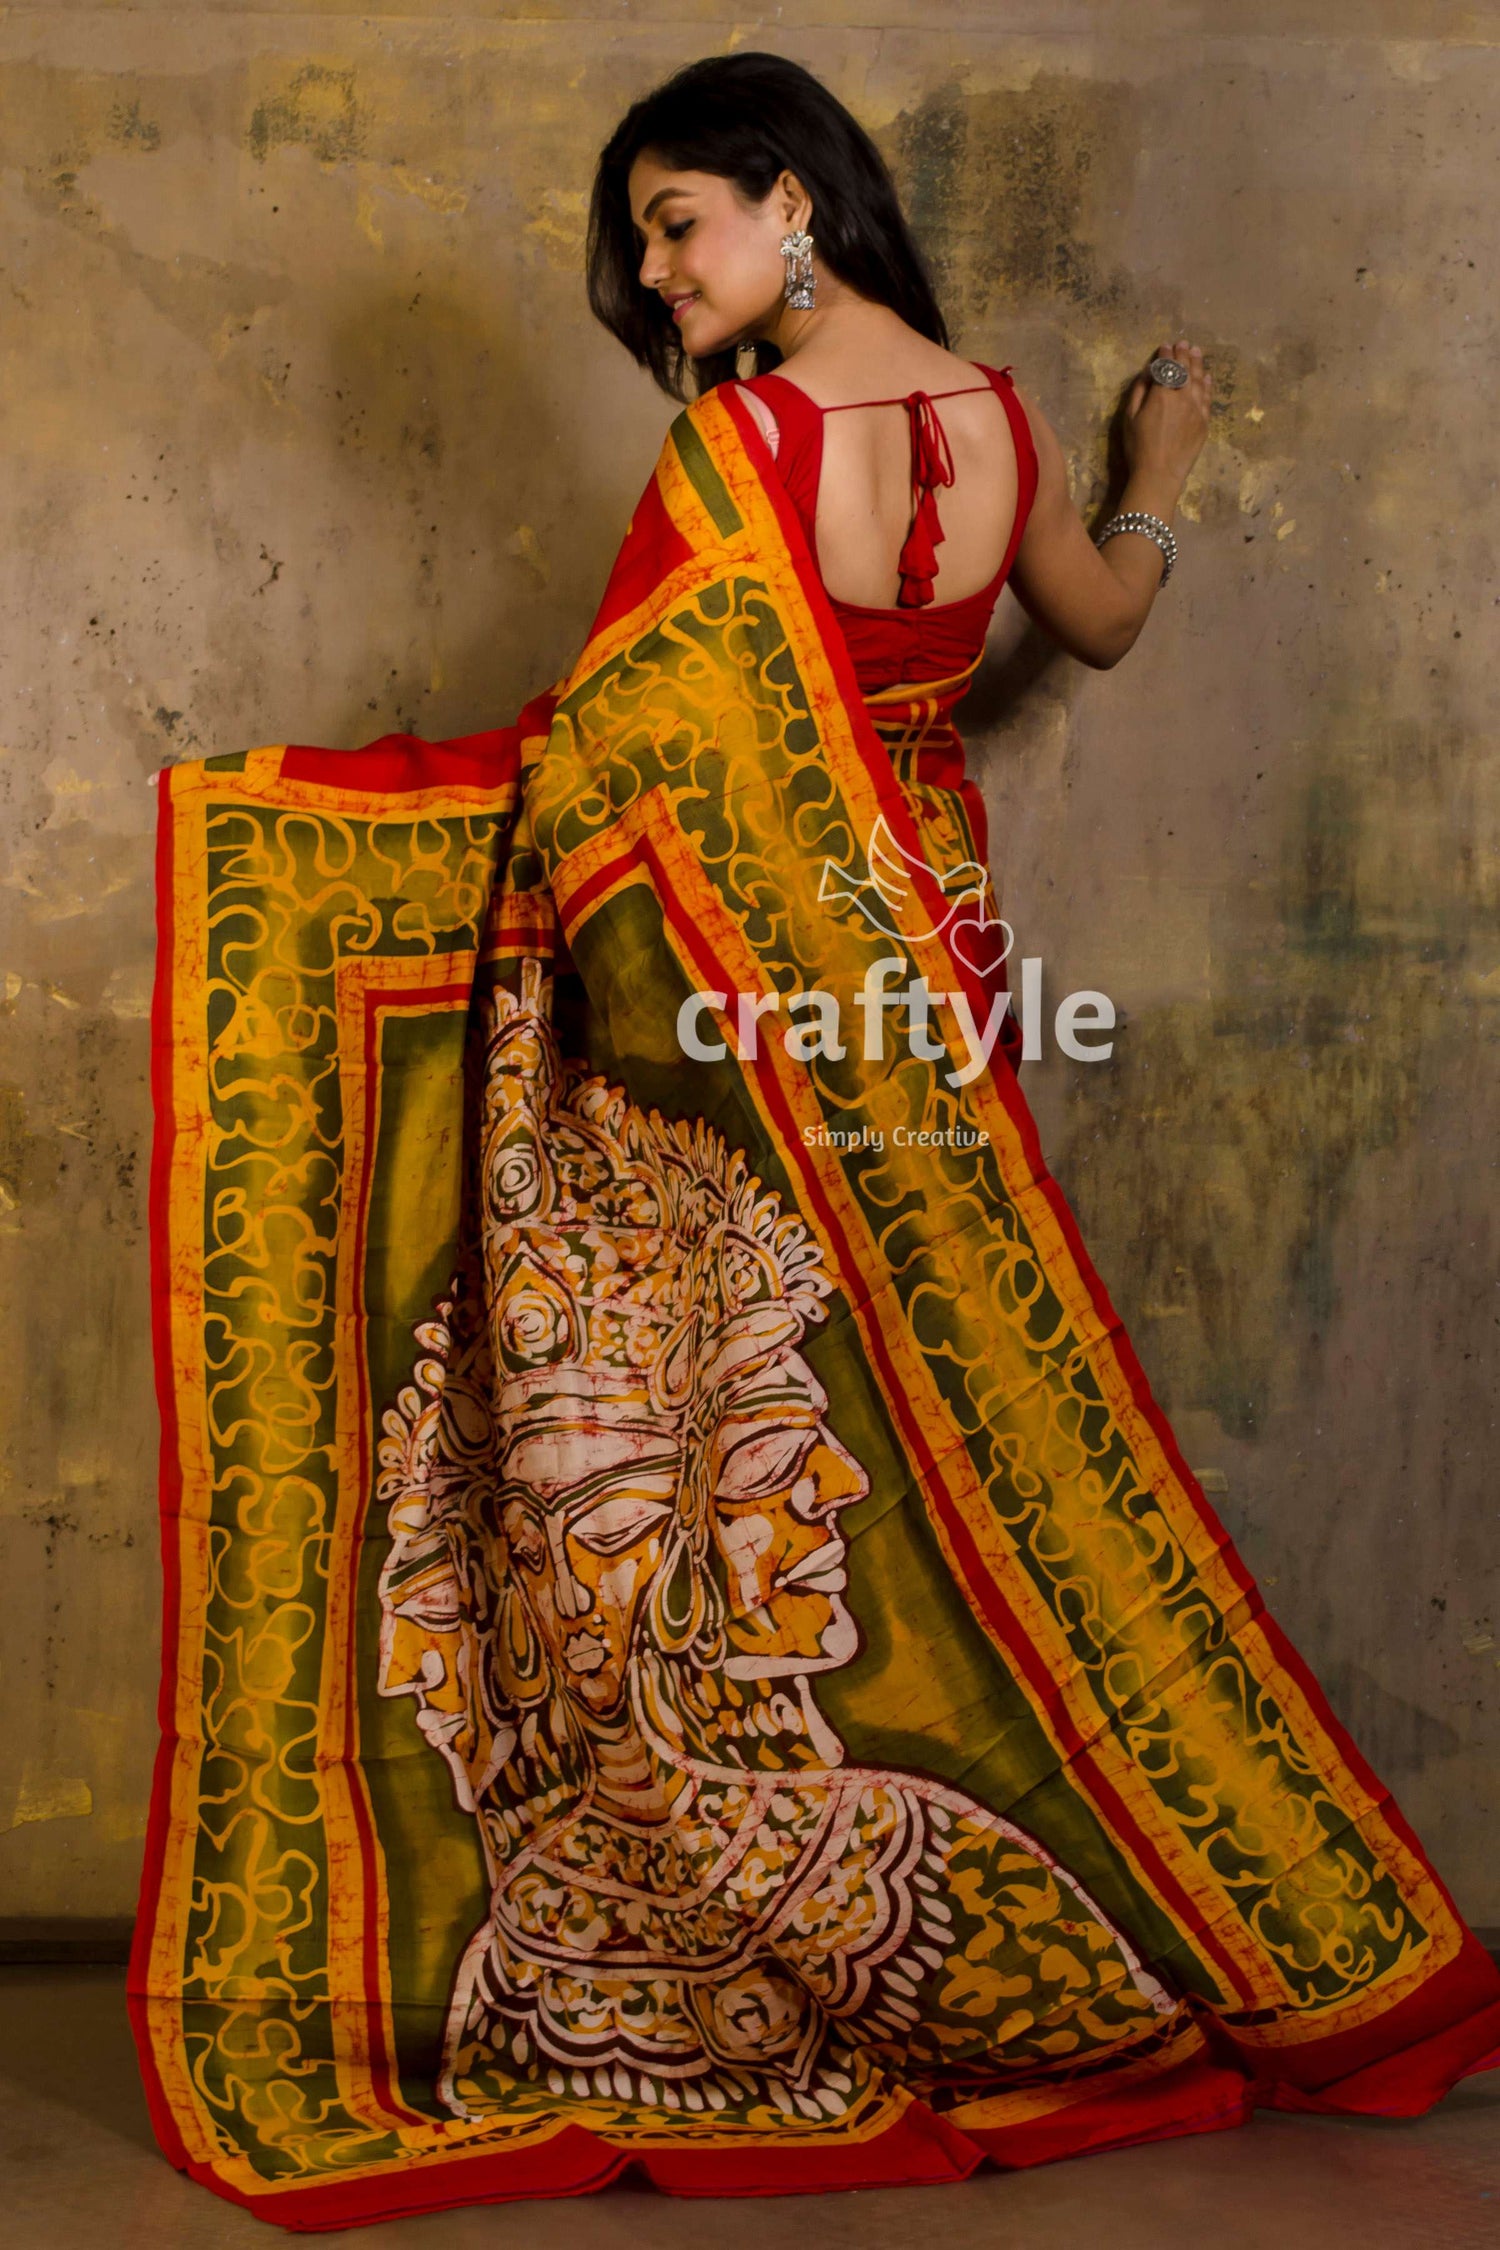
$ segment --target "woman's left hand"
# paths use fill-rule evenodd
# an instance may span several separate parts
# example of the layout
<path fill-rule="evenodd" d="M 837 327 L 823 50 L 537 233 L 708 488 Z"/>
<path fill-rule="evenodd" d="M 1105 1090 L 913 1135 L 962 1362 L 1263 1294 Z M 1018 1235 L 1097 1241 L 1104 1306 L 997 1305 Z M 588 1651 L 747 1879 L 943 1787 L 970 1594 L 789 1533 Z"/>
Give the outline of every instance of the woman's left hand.
<path fill-rule="evenodd" d="M 1126 401 L 1123 441 L 1129 473 L 1143 472 L 1174 478 L 1180 488 L 1202 448 L 1208 432 L 1213 379 L 1205 366 L 1201 348 L 1184 337 L 1157 347 L 1156 357 L 1174 359 L 1189 367 L 1188 381 L 1176 389 L 1158 383 L 1144 372 L 1135 379 Z"/>

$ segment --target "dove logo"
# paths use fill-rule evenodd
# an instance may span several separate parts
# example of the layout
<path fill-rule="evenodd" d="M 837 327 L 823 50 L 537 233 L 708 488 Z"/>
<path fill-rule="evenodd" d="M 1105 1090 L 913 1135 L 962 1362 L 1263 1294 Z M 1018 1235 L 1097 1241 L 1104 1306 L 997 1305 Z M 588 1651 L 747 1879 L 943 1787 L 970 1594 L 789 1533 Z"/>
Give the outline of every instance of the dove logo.
<path fill-rule="evenodd" d="M 852 905 L 873 927 L 911 947 L 945 935 L 951 953 L 981 976 L 994 973 L 1005 961 L 1015 940 L 1011 927 L 994 911 L 990 873 L 978 861 L 964 860 L 945 870 L 931 869 L 923 858 L 908 853 L 881 814 L 871 830 L 865 852 L 865 872 L 855 880 L 841 864 L 824 859 L 818 896 L 821 903 Z M 935 922 L 916 898 L 914 876 L 919 870 L 937 883 L 946 909 Z"/>

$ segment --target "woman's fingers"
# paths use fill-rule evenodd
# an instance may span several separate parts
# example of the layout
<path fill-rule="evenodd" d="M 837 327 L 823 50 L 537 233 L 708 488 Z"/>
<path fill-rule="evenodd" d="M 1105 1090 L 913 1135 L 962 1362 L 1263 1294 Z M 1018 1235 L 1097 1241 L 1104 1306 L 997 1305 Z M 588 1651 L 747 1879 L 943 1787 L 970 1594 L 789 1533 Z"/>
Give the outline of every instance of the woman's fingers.
<path fill-rule="evenodd" d="M 1189 372 L 1189 385 L 1181 388 L 1197 385 L 1206 392 L 1212 389 L 1212 377 L 1205 365 L 1202 349 L 1184 336 L 1173 341 L 1160 343 L 1156 348 L 1155 357 L 1173 359 L 1185 365 Z"/>

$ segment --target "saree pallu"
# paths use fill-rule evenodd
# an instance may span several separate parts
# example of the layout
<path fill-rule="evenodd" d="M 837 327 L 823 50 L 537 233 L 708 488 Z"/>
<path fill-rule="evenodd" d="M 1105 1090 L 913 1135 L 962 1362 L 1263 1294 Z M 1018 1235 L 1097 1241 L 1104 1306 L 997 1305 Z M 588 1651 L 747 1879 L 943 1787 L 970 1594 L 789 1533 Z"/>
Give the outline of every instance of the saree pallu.
<path fill-rule="evenodd" d="M 977 801 L 944 720 L 954 682 L 865 705 L 760 435 L 736 404 L 710 395 L 674 423 L 574 672 L 508 728 L 446 744 L 389 737 L 357 753 L 269 748 L 162 775 L 153 1209 L 167 1603 L 159 1760 L 130 1993 L 158 2135 L 176 2165 L 285 2228 L 322 2229 L 463 2202 L 586 2191 L 632 2166 L 667 2191 L 712 2195 L 925 2181 L 1240 2122 L 1254 2105 L 1408 2116 L 1500 2049 L 1500 1977 L 1274 1621 L 1181 1456 L 1051 1177 L 997 1027 L 1011 1023 Z"/>

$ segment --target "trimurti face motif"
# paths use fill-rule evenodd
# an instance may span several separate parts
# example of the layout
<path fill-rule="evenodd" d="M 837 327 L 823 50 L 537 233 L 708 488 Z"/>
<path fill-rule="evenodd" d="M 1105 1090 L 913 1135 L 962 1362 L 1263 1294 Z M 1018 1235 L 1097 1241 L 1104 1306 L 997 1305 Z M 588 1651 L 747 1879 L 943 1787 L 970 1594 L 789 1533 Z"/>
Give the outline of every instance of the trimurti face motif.
<path fill-rule="evenodd" d="M 867 1495 L 869 1476 L 833 1426 L 829 1397 L 802 1348 L 832 1289 L 819 1244 L 704 1121 L 668 1123 L 558 1056 L 535 971 L 516 997 L 499 991 L 482 1026 L 479 1239 L 419 1340 L 414 1379 L 385 1417 L 381 1484 L 394 1541 L 383 1574 L 382 1693 L 415 1697 L 420 1728 L 451 1765 L 459 1803 L 476 1814 L 491 1876 L 491 1912 L 457 1964 L 439 2092 L 455 2113 L 475 2119 L 514 2098 L 516 2083 L 610 2108 L 612 2132 L 695 2114 L 778 2129 L 847 2115 L 869 2096 L 885 2060 L 941 2107 L 975 2079 L 1078 2068 L 1175 2036 L 1175 2006 L 1077 1881 L 1030 1836 L 934 1778 L 856 1767 L 815 1701 L 814 1680 L 858 1653 L 841 1512 Z"/>
<path fill-rule="evenodd" d="M 653 1422 L 636 1387 L 618 1383 L 561 1385 L 550 1367 L 504 1386 L 507 1434 L 500 1450 L 496 1513 L 527 1609 L 564 1692 L 601 1718 L 617 1716 L 626 1697 L 629 1661 L 642 1602 L 662 1559 L 665 1536 L 674 1516 L 679 1464 L 673 1434 Z"/>
<path fill-rule="evenodd" d="M 868 1492 L 868 1476 L 826 1422 L 828 1397 L 802 1355 L 784 1341 L 739 1388 L 733 1407 L 713 1431 L 708 1457 L 711 1503 L 708 1522 L 713 1562 L 725 1598 L 726 1675 L 741 1679 L 769 1679 L 841 1666 L 858 1650 L 858 1628 L 845 1602 L 847 1547 L 838 1525 L 838 1512 Z"/>

